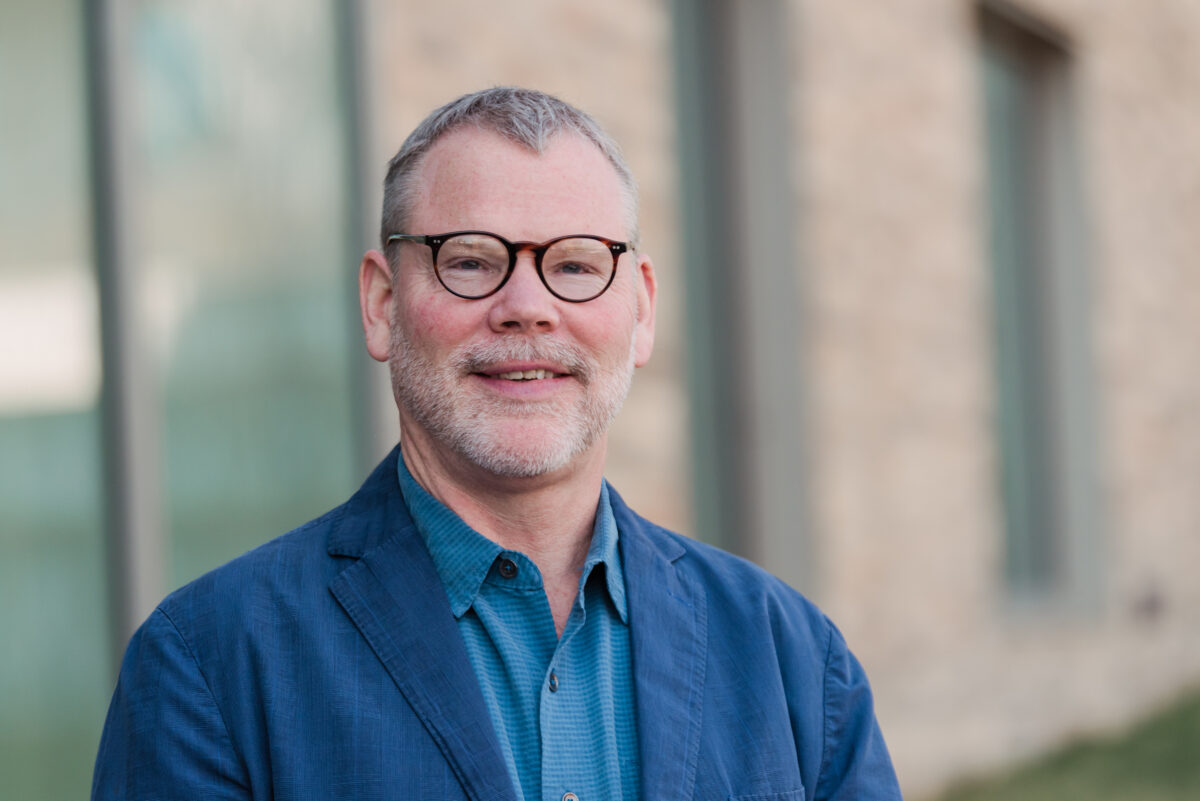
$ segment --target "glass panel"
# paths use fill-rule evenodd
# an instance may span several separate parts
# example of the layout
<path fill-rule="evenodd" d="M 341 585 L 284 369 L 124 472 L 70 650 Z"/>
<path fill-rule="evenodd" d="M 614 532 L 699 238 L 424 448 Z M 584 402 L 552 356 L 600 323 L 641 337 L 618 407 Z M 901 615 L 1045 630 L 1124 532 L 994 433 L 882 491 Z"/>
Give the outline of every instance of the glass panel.
<path fill-rule="evenodd" d="M 350 380 L 351 293 L 357 265 L 344 258 L 345 162 L 339 124 L 334 20 L 328 0 L 252 3 L 206 0 L 137 3 L 134 25 L 139 180 L 137 196 L 143 299 L 157 358 L 164 426 L 164 482 L 169 533 L 170 585 L 177 585 L 343 501 L 355 483 Z"/>
<path fill-rule="evenodd" d="M 1047 176 L 1038 171 L 1046 165 L 1045 124 L 1040 88 L 1045 67 L 1042 53 L 1013 38 L 1012 31 L 985 20 L 983 54 L 991 223 L 991 235 L 1000 445 L 1006 522 L 1005 569 L 1009 586 L 1028 593 L 1047 591 L 1057 577 L 1059 536 L 1055 504 L 1056 457 L 1050 406 L 1054 386 L 1048 361 L 1051 345 L 1047 328 L 1052 310 L 1047 272 L 1052 266 L 1045 257 L 1047 238 L 1053 234 L 1043 209 Z"/>
<path fill-rule="evenodd" d="M 97 400 L 100 381 L 96 291 L 88 251 L 85 123 L 80 4 L 63 0 L 17 0 L 0 4 L 0 258 L 0 514 L 0 766 L 0 795 L 13 799 L 86 798 L 111 681 L 105 594 Z"/>

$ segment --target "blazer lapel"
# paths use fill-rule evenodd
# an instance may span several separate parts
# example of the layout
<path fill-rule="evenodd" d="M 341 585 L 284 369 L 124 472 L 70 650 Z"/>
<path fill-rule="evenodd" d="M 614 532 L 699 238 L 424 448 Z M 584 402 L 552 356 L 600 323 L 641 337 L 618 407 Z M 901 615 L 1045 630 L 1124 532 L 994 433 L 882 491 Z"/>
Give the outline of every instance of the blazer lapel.
<path fill-rule="evenodd" d="M 470 798 L 491 801 L 498 799 L 516 801 L 515 792 L 481 691 L 434 565 L 400 498 L 394 466 L 388 471 L 381 466 L 351 503 L 346 516 L 331 539 L 331 554 L 356 555 L 348 543 L 378 541 L 329 584 L 332 593 L 371 646 L 409 704 L 429 732 Z M 352 531 L 363 524 L 393 529 L 380 542 L 378 535 Z M 371 514 L 356 517 L 356 500 L 370 499 Z M 392 493 L 385 485 L 390 471 Z"/>
<path fill-rule="evenodd" d="M 614 510 L 617 520 L 628 594 L 643 793 L 645 799 L 688 799 L 693 797 L 699 751 L 707 654 L 707 608 L 703 586 L 677 569 L 673 563 L 685 553 L 681 545 L 665 537 L 650 539 L 644 531 L 650 525 L 632 513 L 614 494 Z"/>

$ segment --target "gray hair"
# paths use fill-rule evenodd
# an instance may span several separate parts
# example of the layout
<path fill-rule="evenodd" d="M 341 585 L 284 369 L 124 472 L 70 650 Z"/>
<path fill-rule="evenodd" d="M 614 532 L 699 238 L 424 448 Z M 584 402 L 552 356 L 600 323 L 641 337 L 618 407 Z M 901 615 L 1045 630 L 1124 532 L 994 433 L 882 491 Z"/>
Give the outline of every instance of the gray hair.
<path fill-rule="evenodd" d="M 637 247 L 637 186 L 616 142 L 585 112 L 557 98 L 539 91 L 513 87 L 497 87 L 462 96 L 435 110 L 415 128 L 389 163 L 384 185 L 381 240 L 385 247 L 391 233 L 442 233 L 438 232 L 411 232 L 406 230 L 414 202 L 415 178 L 425 155 L 439 139 L 454 130 L 469 125 L 498 134 L 537 153 L 542 153 L 556 135 L 565 132 L 580 135 L 595 144 L 616 171 L 624 191 L 631 247 Z"/>

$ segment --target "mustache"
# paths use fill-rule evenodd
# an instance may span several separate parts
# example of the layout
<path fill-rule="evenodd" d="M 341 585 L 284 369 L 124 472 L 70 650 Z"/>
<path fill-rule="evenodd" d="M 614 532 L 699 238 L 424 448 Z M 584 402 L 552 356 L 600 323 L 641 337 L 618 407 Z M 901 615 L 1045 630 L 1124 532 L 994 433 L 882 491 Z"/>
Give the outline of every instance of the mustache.
<path fill-rule="evenodd" d="M 533 343 L 527 340 L 510 342 L 499 341 L 465 346 L 455 353 L 453 360 L 454 366 L 462 372 L 470 373 L 483 372 L 497 364 L 514 361 L 547 362 L 560 366 L 585 384 L 592 378 L 593 364 L 580 348 L 561 342 L 553 341 Z"/>

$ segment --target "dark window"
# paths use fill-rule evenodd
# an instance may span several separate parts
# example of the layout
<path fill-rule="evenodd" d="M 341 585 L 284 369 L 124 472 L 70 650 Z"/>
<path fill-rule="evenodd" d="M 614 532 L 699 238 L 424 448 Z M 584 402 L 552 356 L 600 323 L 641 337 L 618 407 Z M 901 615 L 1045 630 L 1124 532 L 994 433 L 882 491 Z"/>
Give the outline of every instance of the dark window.
<path fill-rule="evenodd" d="M 998 418 L 1005 531 L 1004 566 L 1008 586 L 1021 593 L 1042 594 L 1060 589 L 1071 580 L 1079 519 L 1078 496 L 1074 489 L 1083 447 L 1076 422 L 1088 416 L 1076 406 L 1087 403 L 1079 373 L 1086 363 L 1084 298 L 1069 87 L 1070 57 L 1064 38 L 1036 22 L 989 3 L 980 12 L 990 227 L 989 252 L 992 271 Z"/>

